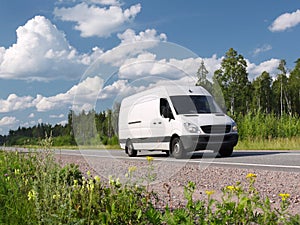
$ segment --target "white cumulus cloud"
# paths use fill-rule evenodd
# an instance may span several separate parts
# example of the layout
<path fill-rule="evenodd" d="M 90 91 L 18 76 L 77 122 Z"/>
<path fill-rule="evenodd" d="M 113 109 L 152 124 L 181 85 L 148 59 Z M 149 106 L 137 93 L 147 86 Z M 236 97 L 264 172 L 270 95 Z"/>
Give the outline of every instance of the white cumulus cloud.
<path fill-rule="evenodd" d="M 143 53 L 148 49 L 158 45 L 159 42 L 164 42 L 167 38 L 166 34 L 162 33 L 158 34 L 155 29 L 147 29 L 138 33 L 131 29 L 128 29 L 124 32 L 118 35 L 119 40 L 120 38 L 121 44 L 114 48 L 103 53 L 99 58 L 100 61 L 104 63 L 113 65 L 114 66 L 119 67 L 123 65 L 125 61 L 139 54 Z"/>
<path fill-rule="evenodd" d="M 16 117 L 8 116 L 6 116 L 0 119 L 0 126 L 10 126 L 15 124 L 19 122 Z"/>
<path fill-rule="evenodd" d="M 124 10 L 118 5 L 113 5 L 107 8 L 102 8 L 95 5 L 89 5 L 84 2 L 73 7 L 67 8 L 55 8 L 54 13 L 57 17 L 64 21 L 70 21 L 76 23 L 75 29 L 81 32 L 81 36 L 84 37 L 98 36 L 99 37 L 108 37 L 113 33 L 118 31 L 126 24 L 131 22 L 141 10 L 141 4 L 132 5 L 131 7 Z"/>
<path fill-rule="evenodd" d="M 85 63 L 87 56 L 85 55 L 82 56 L 77 53 L 76 49 L 69 45 L 63 32 L 59 31 L 49 20 L 42 16 L 36 16 L 28 21 L 24 26 L 20 26 L 17 30 L 17 42 L 8 48 L 9 49 L 0 48 L 0 78 L 14 79 L 48 80 L 65 77 L 76 79 L 81 76 L 87 65 Z M 97 48 L 97 54 L 99 51 Z"/>
<path fill-rule="evenodd" d="M 34 101 L 37 111 L 43 112 L 59 108 L 67 105 L 71 107 L 73 103 L 74 110 L 80 110 L 84 109 L 86 110 L 90 110 L 94 108 L 95 101 L 99 92 L 101 89 L 103 84 L 103 80 L 99 77 L 89 77 L 84 80 L 77 85 L 73 86 L 72 88 L 65 93 L 61 93 L 54 96 L 45 97 L 38 95 Z"/>
<path fill-rule="evenodd" d="M 269 27 L 269 30 L 273 32 L 282 31 L 297 26 L 299 23 L 300 25 L 300 9 L 299 9 L 294 12 L 290 13 L 285 13 L 276 18 L 273 22 Z"/>
<path fill-rule="evenodd" d="M 257 65 L 253 63 L 249 62 L 249 60 L 246 60 L 248 65 L 247 70 L 249 74 L 249 79 L 251 80 L 262 74 L 262 72 L 266 71 L 266 72 L 270 73 L 270 75 L 274 77 L 276 76 L 278 72 L 277 68 L 281 60 L 272 58 L 272 59 L 265 61 Z"/>
<path fill-rule="evenodd" d="M 11 94 L 6 98 L 8 99 L 0 99 L 0 113 L 5 113 L 19 110 L 23 110 L 29 108 L 33 106 L 33 100 L 34 98 L 30 96 L 24 96 L 20 97 L 15 94 Z"/>
<path fill-rule="evenodd" d="M 125 96 L 131 93 L 136 93 L 136 92 L 144 90 L 145 88 L 146 87 L 142 86 L 137 87 L 129 84 L 128 81 L 129 80 L 119 80 L 117 81 L 116 81 L 112 84 L 104 87 L 99 94 L 98 99 L 104 99 L 113 98 L 121 94 Z"/>

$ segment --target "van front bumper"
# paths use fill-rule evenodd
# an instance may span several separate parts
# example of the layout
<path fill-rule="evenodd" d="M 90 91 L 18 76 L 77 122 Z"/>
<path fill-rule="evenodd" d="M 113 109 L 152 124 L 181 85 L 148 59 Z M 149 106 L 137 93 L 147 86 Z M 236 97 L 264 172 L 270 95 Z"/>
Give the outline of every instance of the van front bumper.
<path fill-rule="evenodd" d="M 230 134 L 220 135 L 189 135 L 181 136 L 182 143 L 185 150 L 189 151 L 206 150 L 213 150 L 217 151 L 221 148 L 226 147 L 233 147 L 237 145 L 238 139 L 238 134 L 236 133 L 228 133 Z"/>

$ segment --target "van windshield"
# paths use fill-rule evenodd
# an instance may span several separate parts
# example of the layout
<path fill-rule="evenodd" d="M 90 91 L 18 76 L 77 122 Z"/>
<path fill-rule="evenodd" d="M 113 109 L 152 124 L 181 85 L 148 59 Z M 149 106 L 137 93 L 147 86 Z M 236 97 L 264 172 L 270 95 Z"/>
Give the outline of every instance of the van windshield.
<path fill-rule="evenodd" d="M 217 113 L 222 113 L 222 111 L 215 102 L 211 96 L 190 95 L 190 96 L 185 95 L 183 96 L 171 96 L 170 98 L 177 114 L 198 114 Z"/>

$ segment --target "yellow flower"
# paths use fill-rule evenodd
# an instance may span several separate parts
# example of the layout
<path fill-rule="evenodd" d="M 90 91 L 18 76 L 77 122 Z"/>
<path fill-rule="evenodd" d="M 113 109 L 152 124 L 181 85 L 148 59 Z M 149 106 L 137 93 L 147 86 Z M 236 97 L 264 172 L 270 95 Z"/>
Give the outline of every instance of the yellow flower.
<path fill-rule="evenodd" d="M 289 195 L 291 194 L 285 193 L 280 193 L 279 196 L 281 197 L 282 201 L 284 201 L 291 196 Z"/>
<path fill-rule="evenodd" d="M 60 195 L 58 194 L 56 195 L 55 193 L 52 197 L 53 200 L 61 198 L 60 197 Z"/>
<path fill-rule="evenodd" d="M 235 186 L 229 185 L 231 186 L 227 186 L 226 189 L 233 192 L 234 191 L 239 191 L 240 189 L 240 187 L 236 186 Z"/>
<path fill-rule="evenodd" d="M 213 190 L 206 190 L 205 193 L 209 196 L 210 196 L 216 192 Z"/>
<path fill-rule="evenodd" d="M 146 158 L 148 162 L 149 162 L 153 161 L 153 157 L 149 156 L 146 157 Z"/>
<path fill-rule="evenodd" d="M 35 200 L 37 196 L 37 194 L 35 190 L 32 190 L 28 192 L 28 200 Z"/>
<path fill-rule="evenodd" d="M 20 173 L 20 169 L 15 169 L 14 171 L 15 175 L 19 175 Z"/>
<path fill-rule="evenodd" d="M 228 186 L 225 188 L 231 191 L 234 191 L 235 189 L 235 187 L 233 186 Z"/>
<path fill-rule="evenodd" d="M 247 174 L 246 178 L 253 179 L 251 178 L 256 178 L 258 176 L 256 174 L 250 173 L 248 174 Z"/>
<path fill-rule="evenodd" d="M 137 167 L 136 166 L 132 166 L 128 168 L 128 172 L 131 173 L 135 172 L 137 169 Z"/>
<path fill-rule="evenodd" d="M 78 180 L 75 179 L 73 182 L 75 183 L 73 185 L 74 187 L 78 185 Z"/>
<path fill-rule="evenodd" d="M 101 180 L 99 176 L 96 175 L 94 178 L 97 184 L 100 183 L 100 179 Z"/>
<path fill-rule="evenodd" d="M 87 171 L 87 175 L 90 177 L 91 176 L 91 172 L 89 171 Z"/>

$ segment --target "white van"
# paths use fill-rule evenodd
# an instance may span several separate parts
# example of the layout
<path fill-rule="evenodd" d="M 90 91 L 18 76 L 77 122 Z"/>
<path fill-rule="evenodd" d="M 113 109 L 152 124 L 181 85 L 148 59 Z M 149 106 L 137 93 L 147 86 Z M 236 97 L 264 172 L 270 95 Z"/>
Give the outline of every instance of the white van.
<path fill-rule="evenodd" d="M 237 125 L 230 117 L 224 114 L 208 91 L 199 86 L 158 86 L 122 99 L 119 115 L 119 142 L 122 149 L 131 157 L 136 156 L 138 151 L 143 150 L 154 150 L 163 151 L 168 154 L 172 154 L 175 158 L 181 158 L 185 157 L 187 152 L 206 149 L 218 152 L 222 156 L 226 157 L 231 155 L 234 147 L 238 141 Z"/>

